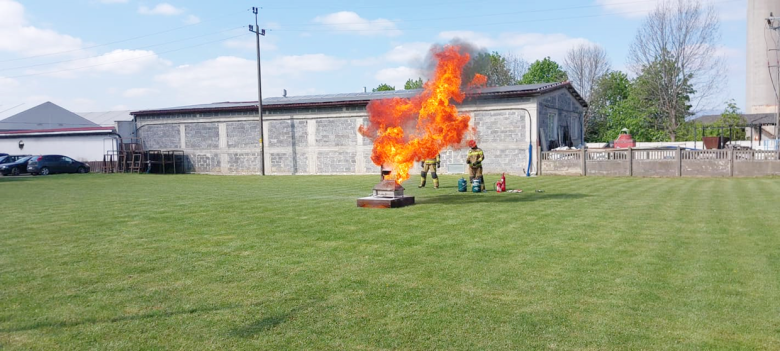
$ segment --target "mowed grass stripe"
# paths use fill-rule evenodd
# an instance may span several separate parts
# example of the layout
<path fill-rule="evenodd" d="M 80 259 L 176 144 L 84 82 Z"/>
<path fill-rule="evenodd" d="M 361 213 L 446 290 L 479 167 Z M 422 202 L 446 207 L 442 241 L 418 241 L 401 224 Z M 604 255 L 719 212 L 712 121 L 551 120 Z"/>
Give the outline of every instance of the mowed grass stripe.
<path fill-rule="evenodd" d="M 457 176 L 442 176 L 442 189 L 417 189 L 417 176 L 405 184 L 408 194 L 417 196 L 418 205 L 396 210 L 357 209 L 355 197 L 368 195 L 378 176 L 254 177 L 115 175 L 33 177 L 23 181 L 0 179 L 4 192 L 21 199 L 8 213 L 28 219 L 0 230 L 0 345 L 10 349 L 89 348 L 310 349 L 777 349 L 780 316 L 777 309 L 780 242 L 773 233 L 773 204 L 779 191 L 777 179 L 660 179 L 573 177 L 508 177 L 508 188 L 523 188 L 523 194 L 456 193 Z M 47 197 L 22 196 L 33 188 Z M 487 175 L 490 190 L 498 176 Z"/>

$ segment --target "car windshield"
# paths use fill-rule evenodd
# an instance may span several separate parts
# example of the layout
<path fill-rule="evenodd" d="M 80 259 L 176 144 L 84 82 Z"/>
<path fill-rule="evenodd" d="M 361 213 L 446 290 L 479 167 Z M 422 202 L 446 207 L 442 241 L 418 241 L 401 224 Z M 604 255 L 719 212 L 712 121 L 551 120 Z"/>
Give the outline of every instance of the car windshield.
<path fill-rule="evenodd" d="M 5 162 L 8 157 L 6 156 L 0 156 L 0 164 L 5 163 Z"/>
<path fill-rule="evenodd" d="M 27 157 L 23 157 L 17 160 L 17 162 L 20 162 L 18 163 L 29 161 L 27 160 L 31 159 L 31 156 L 25 156 Z"/>

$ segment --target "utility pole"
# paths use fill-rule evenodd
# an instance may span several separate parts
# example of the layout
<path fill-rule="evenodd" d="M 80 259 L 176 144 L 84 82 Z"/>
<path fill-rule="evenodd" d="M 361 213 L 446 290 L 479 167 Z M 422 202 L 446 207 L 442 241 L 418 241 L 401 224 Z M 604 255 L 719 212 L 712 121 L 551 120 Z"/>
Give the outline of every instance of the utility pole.
<path fill-rule="evenodd" d="M 774 17 L 773 13 L 770 12 L 770 17 L 766 18 L 769 29 L 774 30 L 779 35 L 774 49 L 767 49 L 770 53 L 774 50 L 775 54 L 775 61 L 773 66 L 770 60 L 768 63 L 769 67 L 770 79 L 772 79 L 771 75 L 772 73 L 771 69 L 774 67 L 776 75 L 776 79 L 774 81 L 776 100 L 776 119 L 774 132 L 775 140 L 775 148 L 776 150 L 780 149 L 780 17 Z"/>
<path fill-rule="evenodd" d="M 261 71 L 260 52 L 260 35 L 265 36 L 265 29 L 260 29 L 258 22 L 258 7 L 252 7 L 252 10 L 255 16 L 255 25 L 249 25 L 249 31 L 250 31 L 256 34 L 257 65 L 258 100 L 258 113 L 260 126 L 259 129 L 259 138 L 261 149 L 261 160 L 260 165 L 261 175 L 265 176 L 265 169 L 264 165 L 265 157 L 265 152 L 263 136 L 263 122 L 262 99 Z"/>

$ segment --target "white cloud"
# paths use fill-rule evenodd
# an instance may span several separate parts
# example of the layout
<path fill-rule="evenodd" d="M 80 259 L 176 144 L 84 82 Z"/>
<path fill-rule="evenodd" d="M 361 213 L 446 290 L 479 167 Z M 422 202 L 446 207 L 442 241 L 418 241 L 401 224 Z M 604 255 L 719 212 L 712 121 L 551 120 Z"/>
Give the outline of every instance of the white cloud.
<path fill-rule="evenodd" d="M 274 59 L 267 63 L 263 63 L 263 67 L 268 67 L 267 72 L 263 69 L 264 74 L 276 75 L 280 76 L 285 75 L 299 75 L 306 72 L 322 72 L 338 70 L 346 64 L 346 61 L 330 56 L 322 54 L 309 54 L 305 55 L 301 55 L 285 56 Z"/>
<path fill-rule="evenodd" d="M 431 44 L 423 42 L 413 42 L 411 43 L 407 43 L 395 46 L 392 50 L 385 54 L 385 59 L 391 62 L 407 64 L 412 63 L 421 63 L 431 48 Z"/>
<path fill-rule="evenodd" d="M 19 86 L 19 82 L 17 80 L 0 76 L 0 93 L 5 93 L 10 92 L 14 90 Z"/>
<path fill-rule="evenodd" d="M 405 82 L 409 79 L 416 79 L 419 77 L 424 76 L 420 70 L 404 66 L 399 67 L 382 69 L 375 74 L 374 78 L 380 83 L 385 83 L 395 87 L 397 89 L 403 89 Z"/>
<path fill-rule="evenodd" d="M 42 29 L 28 25 L 25 19 L 25 11 L 23 6 L 19 2 L 8 0 L 0 0 L 0 51 L 6 51 L 24 55 L 36 55 L 75 50 L 81 48 L 82 44 L 81 40 L 71 36 L 60 34 L 55 31 L 47 29 Z"/>
<path fill-rule="evenodd" d="M 189 15 L 184 21 L 185 24 L 196 24 L 201 22 L 200 18 L 194 15 Z"/>
<path fill-rule="evenodd" d="M 561 63 L 568 51 L 572 48 L 578 45 L 592 43 L 584 38 L 573 38 L 563 34 L 550 34 L 526 33 L 524 34 L 506 34 L 502 35 L 501 42 L 512 51 L 518 52 L 521 56 L 528 60 L 534 61 L 548 56 Z"/>
<path fill-rule="evenodd" d="M 256 73 L 256 61 L 232 56 L 223 56 L 196 64 L 179 66 L 155 77 L 156 81 L 164 83 L 169 87 L 175 89 L 180 101 L 187 102 L 220 101 L 236 101 L 254 98 L 257 90 Z M 266 96 L 275 95 L 284 88 L 293 91 L 291 80 L 305 76 L 309 79 L 314 79 L 313 73 L 333 71 L 339 69 L 345 65 L 345 61 L 322 54 L 277 57 L 269 61 L 263 61 L 263 90 Z"/>
<path fill-rule="evenodd" d="M 250 51 L 256 51 L 256 40 L 255 36 L 245 36 L 235 39 L 231 39 L 224 42 L 223 45 L 228 48 L 245 50 Z M 276 38 L 261 37 L 261 51 L 274 51 L 278 49 L 277 45 L 275 43 Z"/>
<path fill-rule="evenodd" d="M 642 18 L 652 11 L 661 3 L 666 0 L 633 1 L 621 0 L 597 0 L 596 2 L 609 12 L 628 18 Z M 722 20 L 728 21 L 737 20 L 745 20 L 747 11 L 745 2 L 725 2 L 718 0 L 703 0 L 703 5 L 713 5 L 720 16 Z"/>
<path fill-rule="evenodd" d="M 141 97 L 149 95 L 149 94 L 158 93 L 159 91 L 155 89 L 149 88 L 130 88 L 132 89 L 127 89 L 123 94 L 124 97 L 131 98 Z"/>
<path fill-rule="evenodd" d="M 152 8 L 145 6 L 139 6 L 138 13 L 146 15 L 162 15 L 169 16 L 178 15 L 184 12 L 184 10 L 176 7 L 167 3 L 161 3 Z"/>
<path fill-rule="evenodd" d="M 465 41 L 480 48 L 492 48 L 497 46 L 500 44 L 494 39 L 489 37 L 488 35 L 471 31 L 444 31 L 439 34 L 439 38 L 447 41 L 454 40 L 460 40 Z"/>
<path fill-rule="evenodd" d="M 324 24 L 329 26 L 336 30 L 356 34 L 367 36 L 398 36 L 402 33 L 393 22 L 386 19 L 382 19 L 370 20 L 360 17 L 357 13 L 348 11 L 342 11 L 322 16 L 316 17 L 313 22 Z"/>
<path fill-rule="evenodd" d="M 118 105 L 115 105 L 111 107 L 110 108 L 111 111 L 118 111 L 131 110 L 131 108 L 129 106 L 122 104 Z"/>
<path fill-rule="evenodd" d="M 67 106 L 66 108 L 71 110 L 78 111 L 95 111 L 100 109 L 96 101 L 88 98 L 77 98 L 66 101 L 63 101 L 62 104 L 63 107 Z"/>
<path fill-rule="evenodd" d="M 451 31 L 439 33 L 439 37 L 446 40 L 460 39 L 474 45 L 482 49 L 490 51 L 501 51 L 506 50 L 520 54 L 524 59 L 532 61 L 549 56 L 554 60 L 561 62 L 567 51 L 576 45 L 590 43 L 590 41 L 584 38 L 575 38 L 562 34 L 522 33 L 503 33 L 495 37 L 483 33 L 467 31 Z"/>
<path fill-rule="evenodd" d="M 81 77 L 86 73 L 109 73 L 121 75 L 127 75 L 136 74 L 151 69 L 168 67 L 172 64 L 169 61 L 162 59 L 153 51 L 141 50 L 132 50 L 118 49 L 99 56 L 78 60 L 47 69 L 27 72 L 29 74 L 40 74 L 53 77 L 62 78 L 76 78 Z"/>

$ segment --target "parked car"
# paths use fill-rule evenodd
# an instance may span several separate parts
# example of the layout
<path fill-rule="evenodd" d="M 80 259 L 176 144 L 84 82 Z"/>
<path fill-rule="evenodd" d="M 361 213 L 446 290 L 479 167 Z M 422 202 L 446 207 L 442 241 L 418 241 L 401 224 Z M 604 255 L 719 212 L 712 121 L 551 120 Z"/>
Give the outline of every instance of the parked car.
<path fill-rule="evenodd" d="M 3 156 L 0 156 L 0 164 L 11 163 L 13 163 L 23 158 L 31 156 L 32 155 L 7 155 L 7 154 Z"/>
<path fill-rule="evenodd" d="M 13 175 L 15 176 L 27 172 L 27 168 L 28 162 L 32 156 L 24 156 L 17 159 L 13 162 L 5 163 L 0 164 L 0 173 L 4 176 Z M 12 155 L 7 158 L 13 157 Z"/>
<path fill-rule="evenodd" d="M 59 155 L 42 155 L 40 156 L 34 156 L 28 161 L 27 171 L 34 175 L 47 175 L 55 173 L 88 173 L 90 169 L 89 164 L 74 160 L 70 157 Z"/>

